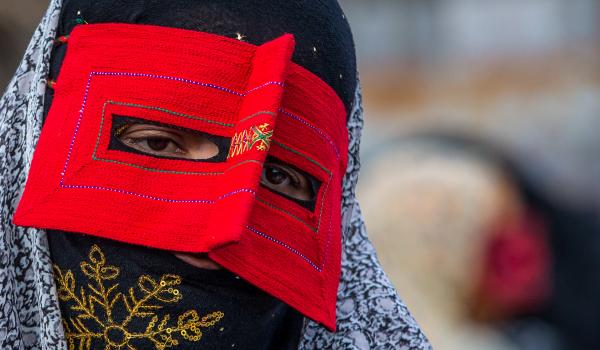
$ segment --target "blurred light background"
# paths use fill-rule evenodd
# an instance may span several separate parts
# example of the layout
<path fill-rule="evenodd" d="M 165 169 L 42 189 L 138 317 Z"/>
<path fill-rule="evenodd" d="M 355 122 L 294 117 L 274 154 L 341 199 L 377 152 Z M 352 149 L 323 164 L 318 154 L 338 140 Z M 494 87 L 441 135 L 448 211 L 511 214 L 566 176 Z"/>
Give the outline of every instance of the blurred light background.
<path fill-rule="evenodd" d="M 358 190 L 370 234 L 378 250 L 381 262 L 437 350 L 472 349 L 600 350 L 600 142 L 600 0 L 340 0 L 354 32 L 363 87 L 366 123 L 362 149 L 363 171 Z M 0 85 L 5 87 L 47 2 L 40 0 L 0 0 Z"/>

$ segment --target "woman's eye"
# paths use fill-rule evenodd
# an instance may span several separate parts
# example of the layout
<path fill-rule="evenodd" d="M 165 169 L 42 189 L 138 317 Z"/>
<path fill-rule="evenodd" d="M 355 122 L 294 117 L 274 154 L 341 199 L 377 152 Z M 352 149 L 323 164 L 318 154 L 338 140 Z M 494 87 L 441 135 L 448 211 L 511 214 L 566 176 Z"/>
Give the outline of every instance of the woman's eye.
<path fill-rule="evenodd" d="M 268 183 L 279 186 L 285 183 L 290 181 L 289 177 L 285 172 L 278 168 L 269 166 L 265 168 L 264 173 L 265 171 L 265 178 Z"/>
<path fill-rule="evenodd" d="M 274 191 L 298 200 L 305 201 L 313 200 L 315 196 L 312 184 L 308 177 L 290 166 L 284 164 L 272 162 L 268 162 L 264 164 L 261 180 L 261 184 Z"/>
<path fill-rule="evenodd" d="M 136 150 L 150 155 L 196 160 L 200 160 L 213 158 L 219 154 L 219 147 L 205 136 L 189 131 L 151 124 L 139 123 L 129 124 L 119 128 L 115 135 L 118 139 L 126 145 Z"/>
<path fill-rule="evenodd" d="M 164 138 L 149 138 L 145 141 L 150 148 L 156 151 L 160 151 L 164 150 L 173 142 L 169 140 Z"/>
<path fill-rule="evenodd" d="M 127 137 L 122 139 L 125 143 L 131 147 L 140 151 L 155 154 L 167 156 L 175 156 L 180 155 L 185 152 L 181 148 L 174 140 L 164 137 L 151 137 Z"/>

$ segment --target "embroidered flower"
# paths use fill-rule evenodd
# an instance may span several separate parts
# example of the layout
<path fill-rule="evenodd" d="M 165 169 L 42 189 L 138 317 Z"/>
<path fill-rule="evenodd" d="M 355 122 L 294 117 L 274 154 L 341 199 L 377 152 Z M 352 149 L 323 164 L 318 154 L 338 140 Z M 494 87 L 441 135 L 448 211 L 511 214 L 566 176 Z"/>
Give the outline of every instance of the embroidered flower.
<path fill-rule="evenodd" d="M 58 288 L 58 297 L 65 302 L 69 302 L 69 306 L 72 311 L 79 312 L 76 316 L 63 321 L 69 349 L 91 349 L 103 344 L 105 350 L 118 349 L 136 350 L 136 344 L 146 341 L 143 348 L 161 350 L 179 345 L 180 340 L 198 342 L 203 334 L 202 329 L 210 328 L 220 321 L 225 315 L 219 311 L 213 312 L 201 317 L 196 310 L 190 310 L 178 316 L 176 322 L 169 322 L 171 318 L 170 314 L 158 315 L 164 304 L 176 303 L 183 298 L 178 287 L 181 283 L 181 277 L 173 274 L 164 274 L 158 281 L 147 275 L 139 276 L 136 288 L 130 287 L 126 293 L 119 290 L 119 283 L 108 282 L 119 278 L 120 270 L 117 266 L 107 265 L 104 252 L 95 244 L 89 252 L 88 260 L 80 263 L 81 272 L 90 280 L 85 289 L 82 285 L 77 289 L 76 282 L 72 271 L 63 272 L 58 266 L 54 265 Z M 126 318 L 117 321 L 113 316 L 114 306 L 121 301 L 124 305 L 126 310 Z M 147 325 L 143 331 L 130 326 L 133 320 L 143 322 Z"/>

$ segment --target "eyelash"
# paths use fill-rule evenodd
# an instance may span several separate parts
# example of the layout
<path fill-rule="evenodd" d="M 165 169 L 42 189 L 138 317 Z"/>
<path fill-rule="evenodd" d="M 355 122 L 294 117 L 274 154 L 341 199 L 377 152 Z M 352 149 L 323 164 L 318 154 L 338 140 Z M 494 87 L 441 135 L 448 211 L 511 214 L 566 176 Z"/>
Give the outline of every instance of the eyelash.
<path fill-rule="evenodd" d="M 277 164 L 270 163 L 266 163 L 264 166 L 265 169 L 275 169 L 285 174 L 290 180 L 290 184 L 295 187 L 298 188 L 301 182 L 298 178 L 297 174 L 295 174 L 295 172 L 289 170 L 285 167 Z"/>
<path fill-rule="evenodd" d="M 124 142 L 136 145 L 140 143 L 145 141 L 147 142 L 153 140 L 165 140 L 169 142 L 174 144 L 177 148 L 174 152 L 177 153 L 184 154 L 186 153 L 182 148 L 176 141 L 171 138 L 164 136 L 147 136 L 143 137 L 129 137 L 125 138 Z M 150 148 L 149 152 L 161 153 L 160 152 L 162 151 L 157 151 L 153 150 L 148 146 Z"/>
<path fill-rule="evenodd" d="M 284 172 L 290 179 L 291 183 L 291 185 L 297 188 L 301 187 L 300 186 L 301 182 L 298 178 L 298 175 L 285 169 L 280 168 L 280 170 Z"/>

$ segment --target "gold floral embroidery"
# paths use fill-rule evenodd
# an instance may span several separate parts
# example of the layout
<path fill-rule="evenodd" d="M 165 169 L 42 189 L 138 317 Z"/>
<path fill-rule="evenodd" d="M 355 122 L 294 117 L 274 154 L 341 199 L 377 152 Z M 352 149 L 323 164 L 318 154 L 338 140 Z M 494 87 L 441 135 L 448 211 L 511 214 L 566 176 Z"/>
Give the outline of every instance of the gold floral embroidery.
<path fill-rule="evenodd" d="M 232 141 L 228 157 L 233 157 L 244 153 L 254 148 L 259 151 L 268 151 L 270 147 L 273 131 L 268 123 L 264 123 L 258 126 L 253 126 L 249 129 L 243 130 L 237 133 L 232 137 Z"/>
<path fill-rule="evenodd" d="M 71 270 L 64 272 L 54 264 L 55 275 L 58 286 L 58 297 L 65 302 L 69 302 L 69 308 L 78 315 L 63 321 L 70 350 L 74 350 L 76 345 L 78 349 L 91 349 L 92 344 L 103 343 L 105 350 L 120 349 L 135 350 L 133 341 L 148 341 L 144 349 L 152 348 L 159 350 L 177 346 L 182 339 L 192 342 L 198 342 L 203 334 L 201 328 L 211 328 L 225 316 L 221 311 L 212 312 L 200 318 L 196 310 L 190 310 L 178 316 L 176 324 L 170 321 L 170 314 L 160 316 L 156 313 L 164 306 L 160 304 L 176 303 L 183 297 L 177 287 L 181 282 L 181 277 L 173 274 L 164 274 L 158 282 L 148 275 L 139 276 L 137 290 L 130 286 L 126 294 L 117 290 L 120 283 L 108 283 L 119 277 L 120 269 L 106 263 L 105 255 L 97 245 L 93 245 L 89 253 L 89 261 L 80 262 L 81 271 L 90 281 L 85 288 L 81 285 L 78 292 L 74 276 Z M 127 313 L 123 320 L 115 321 L 113 316 L 115 303 L 123 302 Z M 135 319 L 143 319 L 146 325 L 145 331 L 134 331 L 129 324 Z"/>

